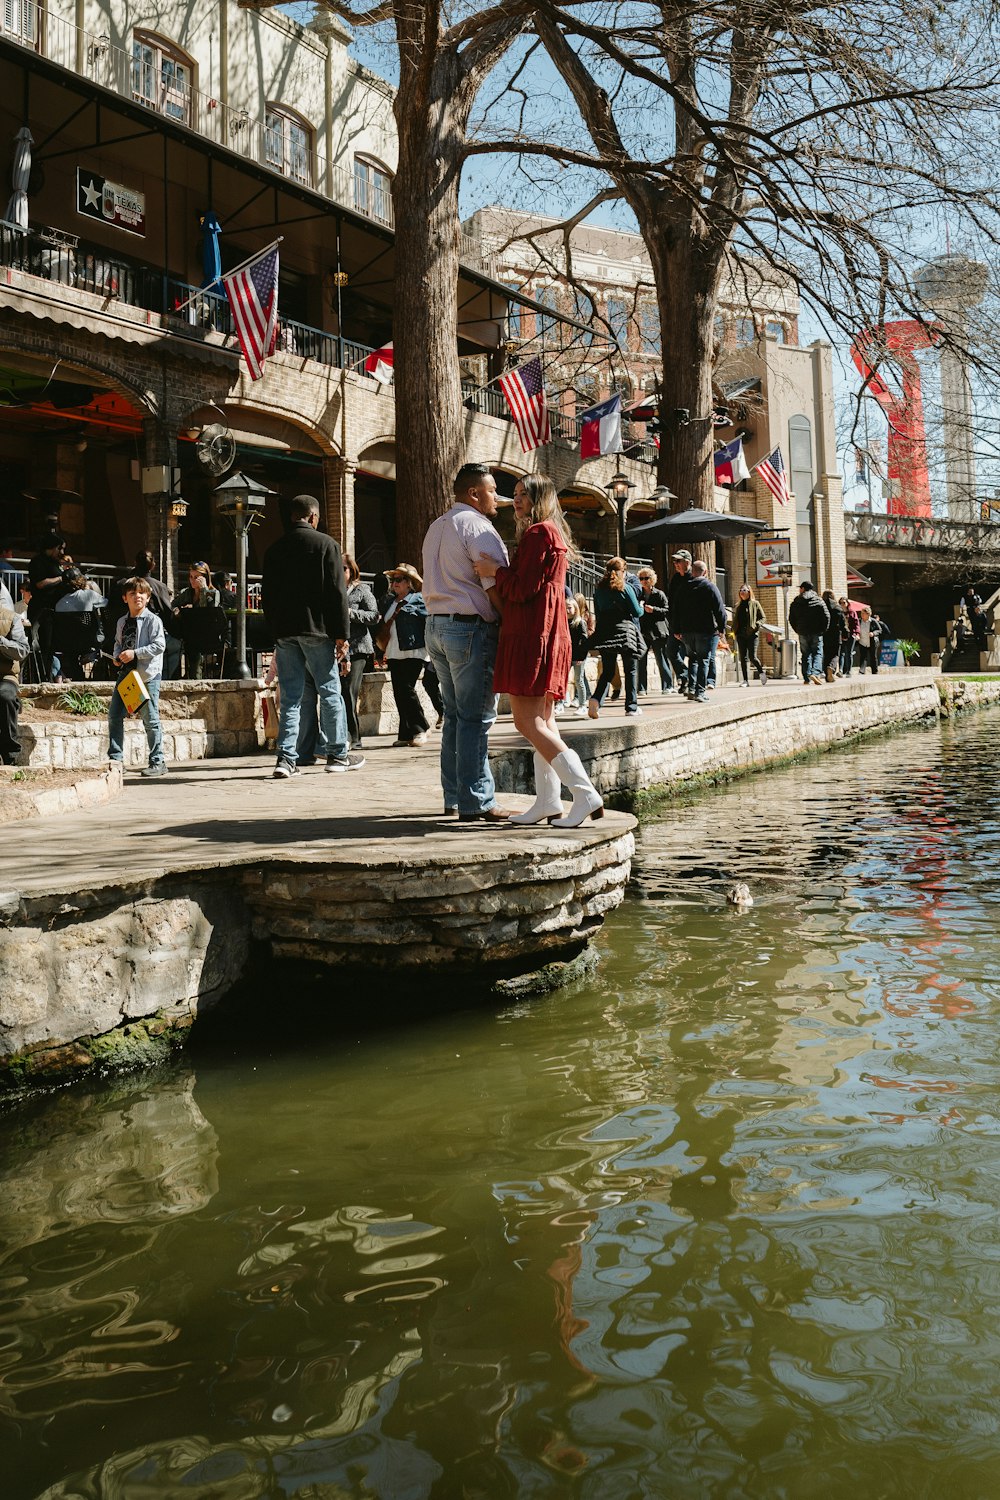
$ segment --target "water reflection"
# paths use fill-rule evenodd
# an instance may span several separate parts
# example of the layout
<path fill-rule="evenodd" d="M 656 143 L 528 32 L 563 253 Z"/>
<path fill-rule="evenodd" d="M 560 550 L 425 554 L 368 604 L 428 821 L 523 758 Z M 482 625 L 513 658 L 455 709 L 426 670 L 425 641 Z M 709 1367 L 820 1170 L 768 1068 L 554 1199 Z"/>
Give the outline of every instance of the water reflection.
<path fill-rule="evenodd" d="M 986 716 L 955 728 L 916 731 L 674 806 L 642 833 L 633 901 L 607 925 L 605 967 L 586 988 L 499 1014 L 467 1014 L 268 1055 L 208 1056 L 132 1085 L 75 1092 L 0 1119 L 6 1140 L 0 1219 L 0 1429 L 13 1497 L 226 1496 L 720 1496 L 992 1495 L 1000 1446 L 989 1371 L 1000 1353 L 1000 1238 L 995 1229 L 997 1094 L 995 719 Z M 756 905 L 742 913 L 724 904 L 725 887 L 736 878 L 750 882 Z"/>

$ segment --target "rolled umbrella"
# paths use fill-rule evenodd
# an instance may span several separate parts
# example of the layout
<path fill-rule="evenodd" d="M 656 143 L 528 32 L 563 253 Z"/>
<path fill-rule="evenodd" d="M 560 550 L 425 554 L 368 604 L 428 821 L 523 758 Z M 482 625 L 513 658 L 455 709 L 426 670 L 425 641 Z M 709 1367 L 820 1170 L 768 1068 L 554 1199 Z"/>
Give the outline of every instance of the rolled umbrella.
<path fill-rule="evenodd" d="M 208 289 L 218 284 L 222 273 L 219 237 L 222 231 L 221 225 L 214 211 L 209 210 L 199 217 L 203 235 L 202 246 L 203 280 L 201 289 Z"/>
<path fill-rule="evenodd" d="M 26 231 L 28 227 L 28 202 L 27 191 L 31 172 L 33 139 L 28 127 L 24 126 L 16 133 L 12 175 L 13 192 L 8 202 L 4 216 L 5 221 Z"/>

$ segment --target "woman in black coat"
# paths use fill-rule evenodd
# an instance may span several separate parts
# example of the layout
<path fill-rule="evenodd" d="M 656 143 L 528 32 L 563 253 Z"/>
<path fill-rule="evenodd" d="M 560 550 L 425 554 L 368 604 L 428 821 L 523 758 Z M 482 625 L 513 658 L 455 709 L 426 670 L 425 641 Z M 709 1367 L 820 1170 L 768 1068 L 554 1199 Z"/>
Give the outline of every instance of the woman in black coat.
<path fill-rule="evenodd" d="M 374 653 L 374 646 L 370 631 L 380 618 L 380 612 L 373 592 L 361 579 L 360 569 L 351 555 L 345 552 L 343 559 L 349 607 L 349 646 L 350 664 L 349 673 L 342 684 L 345 689 L 344 700 L 351 749 L 361 749 L 361 737 L 357 707 L 363 676 L 370 666 Z"/>
<path fill-rule="evenodd" d="M 650 651 L 654 655 L 660 676 L 661 690 L 665 693 L 673 691 L 673 676 L 669 658 L 668 644 L 670 639 L 668 619 L 668 602 L 666 594 L 657 587 L 657 576 L 651 567 L 644 566 L 639 569 L 638 577 L 642 592 L 639 601 L 643 610 L 640 628 L 645 650 L 638 664 L 638 691 L 645 694 L 648 689 L 648 658 Z"/>
<path fill-rule="evenodd" d="M 830 620 L 823 638 L 823 663 L 824 673 L 828 682 L 834 681 L 840 670 L 840 654 L 848 630 L 844 614 L 832 590 L 828 589 L 823 591 L 822 598 L 828 609 Z"/>
<path fill-rule="evenodd" d="M 588 715 L 596 719 L 599 715 L 600 707 L 609 688 L 620 656 L 625 690 L 625 713 L 631 716 L 641 713 L 637 701 L 637 663 L 645 651 L 638 623 L 644 616 L 639 600 L 627 581 L 627 569 L 624 559 L 616 557 L 609 560 L 603 577 L 594 592 L 596 627 L 589 646 L 600 651 L 602 667 L 595 691 L 589 701 Z"/>

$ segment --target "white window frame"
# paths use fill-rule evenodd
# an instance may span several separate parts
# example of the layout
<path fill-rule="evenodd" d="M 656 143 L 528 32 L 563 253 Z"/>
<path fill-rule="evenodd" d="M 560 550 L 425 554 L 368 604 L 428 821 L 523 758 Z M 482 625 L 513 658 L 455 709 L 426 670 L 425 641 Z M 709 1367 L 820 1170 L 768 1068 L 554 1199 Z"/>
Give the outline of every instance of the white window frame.
<path fill-rule="evenodd" d="M 313 164 L 315 133 L 309 122 L 297 112 L 280 103 L 271 102 L 266 105 L 263 144 L 263 158 L 265 164 L 272 167 L 286 177 L 308 186 L 313 184 Z"/>
<path fill-rule="evenodd" d="M 391 187 L 393 175 L 387 166 L 376 158 L 362 154 L 356 154 L 354 158 L 353 180 L 354 184 L 354 204 L 356 209 L 367 217 L 381 223 L 392 224 L 392 208 Z"/>
<path fill-rule="evenodd" d="M 151 32 L 136 29 L 133 33 L 131 65 L 132 96 L 137 102 L 174 121 L 187 125 L 192 124 L 196 69 L 193 60 L 170 40 Z M 149 53 L 148 59 L 141 56 L 142 48 Z"/>
<path fill-rule="evenodd" d="M 40 40 L 42 7 L 33 0 L 3 0 L 3 37 L 33 50 L 40 50 Z"/>

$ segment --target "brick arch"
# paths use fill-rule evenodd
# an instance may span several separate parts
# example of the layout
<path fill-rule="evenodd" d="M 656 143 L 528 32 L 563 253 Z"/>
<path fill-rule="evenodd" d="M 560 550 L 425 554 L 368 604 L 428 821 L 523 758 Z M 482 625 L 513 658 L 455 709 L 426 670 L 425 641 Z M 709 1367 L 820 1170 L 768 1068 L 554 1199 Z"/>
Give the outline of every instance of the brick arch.
<path fill-rule="evenodd" d="M 605 489 L 580 481 L 575 480 L 567 484 L 563 485 L 559 491 L 559 498 L 578 496 L 596 500 L 601 511 L 606 514 L 615 514 L 614 510 Z"/>
<path fill-rule="evenodd" d="M 247 402 L 223 398 L 216 402 L 195 402 L 178 421 L 179 431 L 222 420 L 220 412 L 239 435 L 249 437 L 255 434 L 285 442 L 294 447 L 298 438 L 305 436 L 322 458 L 337 458 L 342 456 L 341 448 L 329 434 L 299 413 L 278 408 L 265 408 Z"/>
<path fill-rule="evenodd" d="M 86 352 L 73 351 L 67 354 L 65 341 L 54 335 L 36 333 L 30 348 L 26 348 L 23 339 L 15 341 L 11 334 L 0 332 L 0 363 L 7 355 L 24 360 L 25 355 L 36 360 L 59 362 L 53 379 L 79 377 L 85 382 L 88 376 L 99 376 L 109 389 L 122 396 L 137 408 L 142 416 L 161 419 L 163 414 L 159 401 L 153 390 L 123 376 L 120 362 L 115 364 Z"/>

